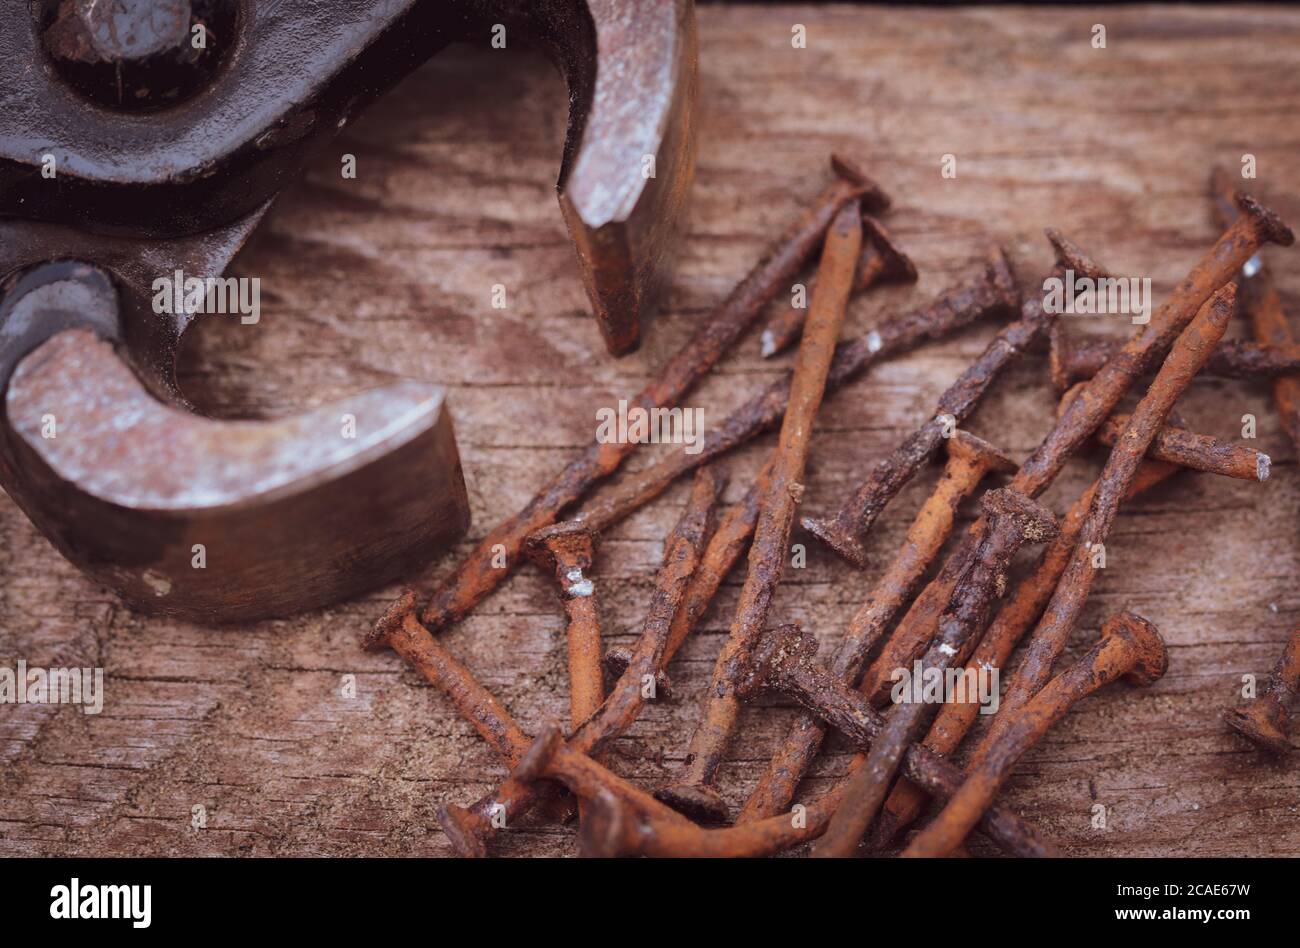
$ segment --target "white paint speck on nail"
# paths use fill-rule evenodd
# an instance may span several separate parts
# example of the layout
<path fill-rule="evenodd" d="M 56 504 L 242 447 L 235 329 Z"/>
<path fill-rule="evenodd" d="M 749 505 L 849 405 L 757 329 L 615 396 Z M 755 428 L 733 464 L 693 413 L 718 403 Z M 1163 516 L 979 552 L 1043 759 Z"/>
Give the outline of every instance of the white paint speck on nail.
<path fill-rule="evenodd" d="M 153 570 L 147 570 L 142 575 L 142 579 L 154 592 L 157 597 L 163 597 L 170 594 L 172 586 L 170 579 L 164 575 Z"/>
<path fill-rule="evenodd" d="M 567 590 L 568 595 L 575 597 L 590 597 L 595 589 L 592 580 L 585 579 L 580 568 L 570 569 L 566 574 L 566 579 L 569 583 Z"/>

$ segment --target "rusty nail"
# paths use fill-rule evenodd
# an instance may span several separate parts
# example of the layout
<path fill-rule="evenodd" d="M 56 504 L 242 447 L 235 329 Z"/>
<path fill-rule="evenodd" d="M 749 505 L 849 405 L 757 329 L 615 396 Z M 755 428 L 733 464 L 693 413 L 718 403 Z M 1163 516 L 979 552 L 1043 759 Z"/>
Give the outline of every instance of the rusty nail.
<path fill-rule="evenodd" d="M 1273 347 L 1256 342 L 1225 340 L 1212 353 L 1203 371 L 1204 375 L 1223 378 L 1260 379 L 1300 373 L 1300 347 L 1292 346 Z M 1051 332 L 1050 365 L 1051 378 L 1058 392 L 1064 391 L 1076 382 L 1090 378 L 1112 357 L 1119 351 L 1121 344 L 1118 340 L 1100 339 L 1081 340 L 1069 338 L 1058 323 Z"/>
<path fill-rule="evenodd" d="M 945 337 L 984 316 L 1015 307 L 1016 301 L 1008 270 L 1000 250 L 994 250 L 980 277 L 952 287 L 927 306 L 887 319 L 861 337 L 838 344 L 826 382 L 827 391 L 837 389 L 876 362 L 904 352 L 926 340 Z M 705 437 L 701 449 L 693 455 L 681 450 L 606 489 L 576 516 L 599 533 L 657 496 L 683 473 L 752 439 L 781 420 L 789 403 L 793 373 L 788 373 L 732 413 Z"/>
<path fill-rule="evenodd" d="M 865 240 L 851 289 L 851 296 L 863 292 L 875 285 L 893 282 L 914 283 L 918 276 L 914 263 L 897 245 L 887 230 L 874 218 L 864 213 L 862 219 Z M 790 306 L 774 315 L 768 322 L 761 333 L 761 356 L 766 358 L 782 352 L 797 340 L 802 331 L 807 309 Z"/>
<path fill-rule="evenodd" d="M 951 532 L 958 506 L 990 472 L 1012 472 L 1016 466 L 990 444 L 963 430 L 948 440 L 948 460 L 943 475 L 919 511 L 902 546 L 885 573 L 855 615 L 829 666 L 832 674 L 849 684 L 856 680 L 866 658 L 912 593 Z M 786 809 L 799 783 L 817 753 L 827 729 L 812 715 L 803 715 L 794 722 L 736 820 L 741 823 L 773 815 Z"/>
<path fill-rule="evenodd" d="M 796 626 L 784 626 L 768 631 L 754 654 L 754 660 L 742 685 L 747 696 L 763 688 L 781 692 L 850 739 L 863 752 L 881 741 L 888 725 L 887 719 L 870 707 L 863 696 L 832 671 L 814 660 L 817 640 Z M 962 784 L 961 768 L 916 743 L 906 748 L 901 771 L 938 799 L 946 799 Z M 1054 848 L 1014 814 L 1001 808 L 990 810 L 981 828 L 1007 852 L 1022 856 L 1040 856 L 1054 854 Z M 834 811 L 847 785 L 847 780 L 816 803 Z"/>
<path fill-rule="evenodd" d="M 1142 372 L 1172 345 L 1213 293 L 1233 279 L 1242 265 L 1267 241 L 1289 246 L 1295 240 L 1289 228 L 1272 212 L 1247 195 L 1238 196 L 1238 205 L 1244 213 L 1229 225 L 1210 250 L 1204 254 L 1150 319 L 1092 379 L 1085 383 L 1034 452 L 1022 464 L 1008 486 L 1031 497 L 1039 496 L 1053 481 L 1071 455 L 1098 429 Z M 986 527 L 985 518 L 979 518 L 946 561 L 934 580 L 923 590 L 863 679 L 863 691 L 877 699 L 890 670 L 903 665 L 932 639 L 938 615 L 947 602 L 954 582 L 970 561 Z"/>
<path fill-rule="evenodd" d="M 507 733 L 524 740 L 523 748 L 512 756 L 512 772 L 496 794 L 468 808 L 451 805 L 440 807 L 436 815 L 458 855 L 477 858 L 486 854 L 484 840 L 498 817 L 513 819 L 523 815 L 537 799 L 541 777 L 554 777 L 582 800 L 588 800 L 600 789 L 604 788 L 639 811 L 645 810 L 662 821 L 684 820 L 679 815 L 615 775 L 588 756 L 565 744 L 557 724 L 548 723 L 535 741 L 528 741 L 517 723 L 495 699 L 465 705 L 457 695 L 464 689 L 486 694 L 486 689 L 409 613 L 403 618 L 405 639 L 397 650 L 433 685 L 448 696 L 480 733 Z"/>
<path fill-rule="evenodd" d="M 770 460 L 741 500 L 728 509 L 718 522 L 690 579 L 681 603 L 673 617 L 656 680 L 656 693 L 672 698 L 671 681 L 664 669 L 676 654 L 711 603 L 720 585 L 747 547 L 758 517 L 759 502 L 768 479 L 771 465 Z M 606 672 L 616 679 L 624 674 L 633 654 L 626 647 L 608 650 L 605 659 Z"/>
<path fill-rule="evenodd" d="M 665 544 L 663 565 L 656 580 L 656 587 L 642 632 L 634 647 L 627 665 L 598 714 L 575 732 L 576 745 L 583 753 L 597 753 L 632 722 L 644 704 L 644 686 L 660 670 L 675 616 L 683 601 L 692 575 L 698 564 L 711 528 L 716 502 L 725 480 L 720 471 L 710 465 L 698 470 L 686 509 Z"/>
<path fill-rule="evenodd" d="M 968 670 L 1004 668 L 1012 652 L 1024 634 L 1040 616 L 1066 567 L 1097 489 L 1096 481 L 1076 499 L 1062 519 L 1060 532 L 1044 551 L 1031 573 L 1017 585 L 988 628 L 966 663 Z M 924 745 L 943 756 L 952 756 L 977 718 L 980 707 L 976 702 L 947 702 L 939 709 Z M 914 785 L 900 780 L 887 800 L 874 839 L 882 848 L 921 813 L 926 797 Z M 1177 473 L 1178 466 L 1148 459 L 1142 463 L 1124 498 L 1128 500 Z"/>
<path fill-rule="evenodd" d="M 1168 658 L 1165 643 L 1156 628 L 1146 620 L 1128 611 L 1111 616 L 1103 625 L 1100 640 L 1082 658 L 1050 681 L 1034 698 L 1009 717 L 1002 736 L 986 757 L 968 768 L 965 782 L 936 818 L 915 837 L 902 855 L 907 857 L 944 856 L 960 845 L 1011 773 L 1016 761 L 1080 700 L 1121 675 L 1133 684 L 1148 685 L 1166 673 Z"/>
<path fill-rule="evenodd" d="M 594 583 L 588 576 L 593 561 L 596 537 L 586 524 L 568 521 L 534 532 L 525 543 L 530 556 L 554 572 L 568 618 L 567 639 L 570 694 L 570 723 L 575 728 L 594 714 L 603 701 L 602 642 Z"/>
<path fill-rule="evenodd" d="M 1231 280 L 1245 261 L 1267 241 L 1289 246 L 1295 240 L 1289 228 L 1272 212 L 1244 194 L 1239 205 L 1245 213 L 1232 223 L 1153 314 L 1149 322 L 1120 349 L 1081 390 L 1081 397 L 1074 399 L 1035 452 L 1024 462 L 1012 486 L 1031 496 L 1037 496 L 1050 484 L 1066 461 L 1114 410 L 1121 397 L 1148 366 L 1152 365 L 1174 342 L 1215 292 Z"/>
<path fill-rule="evenodd" d="M 841 210 L 829 229 L 818 269 L 807 324 L 796 358 L 789 399 L 748 558 L 748 568 L 735 617 L 715 664 L 700 723 L 692 737 L 682 780 L 657 792 L 658 799 L 710 818 L 725 815 L 725 807 L 711 785 L 734 728 L 739 703 L 733 688 L 764 625 L 772 596 L 781 578 L 811 442 L 812 427 L 824 394 L 835 347 L 842 324 L 862 235 L 859 210 L 852 203 Z"/>
<path fill-rule="evenodd" d="M 1151 459 L 1167 462 L 1191 469 L 1238 479 L 1262 482 L 1270 477 L 1271 459 L 1267 454 L 1177 427 L 1165 425 L 1156 432 L 1147 455 Z M 1098 441 L 1112 448 L 1127 427 L 1131 417 L 1124 413 L 1110 416 L 1097 432 Z"/>
<path fill-rule="evenodd" d="M 567 521 L 543 529 L 530 535 L 525 542 L 525 552 L 542 566 L 551 569 L 559 586 L 568 621 L 566 636 L 570 700 L 570 723 L 575 729 L 597 711 L 604 698 L 601 631 L 594 581 L 588 577 L 594 558 L 596 536 L 585 524 Z M 582 807 L 579 803 L 579 817 L 586 817 Z"/>
<path fill-rule="evenodd" d="M 1167 423 L 1157 430 L 1147 454 L 1148 459 L 1166 462 L 1198 471 L 1239 479 L 1263 482 L 1269 478 L 1271 470 L 1271 458 L 1261 452 L 1190 431 L 1174 409 L 1170 410 Z M 1109 416 L 1096 432 L 1096 438 L 1103 445 L 1113 447 L 1129 424 L 1131 415 L 1121 413 Z M 1057 410 L 1062 413 L 1084 383 L 1078 383 L 1062 396 Z"/>
<path fill-rule="evenodd" d="M 1045 684 L 1076 623 L 1096 577 L 1095 550 L 1106 540 L 1121 500 L 1126 493 L 1147 450 L 1177 398 L 1181 395 L 1224 333 L 1232 316 L 1236 287 L 1229 283 L 1214 293 L 1180 335 L 1144 397 L 1139 402 L 1101 474 L 1091 509 L 1081 528 L 1078 543 L 1041 620 L 1031 636 L 1024 657 L 992 723 L 971 759 L 974 767 L 1000 739 L 1001 732 L 1014 717 L 1014 711 L 1028 702 Z M 1080 401 L 1081 395 L 1067 406 L 1065 418 Z"/>
<path fill-rule="evenodd" d="M 697 474 L 686 508 L 665 543 L 664 564 L 660 570 L 643 630 L 625 668 L 596 714 L 586 719 L 571 738 L 571 745 L 580 755 L 597 755 L 633 721 L 645 703 L 643 685 L 646 675 L 656 674 L 662 667 L 662 656 L 671 632 L 672 621 L 681 604 L 704 543 L 723 478 L 715 468 L 703 467 Z M 516 774 L 468 808 L 448 806 L 438 812 L 450 838 L 472 838 L 475 844 L 458 847 L 458 851 L 468 855 L 483 847 L 483 841 L 494 828 L 494 811 L 514 820 L 530 810 L 538 798 L 538 786 Z M 519 755 L 511 762 L 518 764 Z"/>
<path fill-rule="evenodd" d="M 682 602 L 673 618 L 664 652 L 663 666 L 671 660 L 711 603 L 722 582 L 746 549 L 756 526 L 761 499 L 769 480 L 771 465 L 770 460 L 741 500 L 724 514 L 708 543 L 691 578 Z"/>
<path fill-rule="evenodd" d="M 533 743 L 513 721 L 504 707 L 473 675 L 420 624 L 415 614 L 414 592 L 407 590 L 389 609 L 365 638 L 363 645 L 369 650 L 390 647 L 421 673 L 428 682 L 448 697 L 459 714 L 514 768 L 523 758 Z M 485 854 L 482 839 L 491 823 L 494 801 L 490 801 L 480 810 L 472 813 L 458 807 L 442 807 L 437 815 L 454 849 L 463 856 L 481 856 Z"/>
<path fill-rule="evenodd" d="M 754 857 L 780 852 L 814 838 L 824 831 L 842 791 L 837 787 L 806 807 L 799 821 L 787 813 L 727 828 L 703 829 L 681 818 L 667 819 L 627 794 L 595 787 L 587 798 L 589 817 L 582 830 L 582 851 L 587 855 L 612 856 L 638 854 L 662 857 Z M 794 625 L 766 631 L 740 684 L 747 694 L 762 687 L 783 691 L 845 733 L 858 747 L 867 748 L 884 726 L 881 716 L 866 706 L 862 698 L 811 659 L 817 643 Z M 1019 857 L 1057 856 L 1055 848 L 1009 810 L 994 805 L 985 815 L 979 827 L 1006 851 Z M 962 778 L 959 768 L 922 748 L 912 747 L 905 756 L 904 771 L 943 800 L 959 788 Z"/>
<path fill-rule="evenodd" d="M 694 387 L 759 315 L 768 301 L 796 275 L 804 260 L 816 250 L 826 229 L 844 204 L 878 192 L 877 186 L 845 160 L 833 155 L 832 164 L 837 177 L 780 237 L 769 251 L 715 310 L 709 319 L 629 404 L 633 407 L 648 410 L 673 406 Z M 503 581 L 516 566 L 522 544 L 528 535 L 554 522 L 563 509 L 580 498 L 599 481 L 613 473 L 637 445 L 634 441 L 595 443 L 575 459 L 533 497 L 524 509 L 490 531 L 453 574 L 438 586 L 421 612 L 422 622 L 437 631 L 459 620 Z M 495 567 L 500 549 L 506 551 L 505 567 Z"/>
<path fill-rule="evenodd" d="M 923 673 L 944 672 L 977 629 L 981 629 L 992 602 L 1005 583 L 1004 573 L 1021 544 L 1050 541 L 1060 530 L 1051 511 L 1020 493 L 1004 488 L 986 492 L 981 504 L 990 526 L 971 565 L 955 586 L 950 603 L 939 620 L 936 638 L 921 660 Z M 872 823 L 898 770 L 908 746 L 921 737 L 921 730 L 937 707 L 920 701 L 898 704 L 886 719 L 884 731 L 874 743 L 864 765 L 850 776 L 844 796 L 828 828 L 813 849 L 814 857 L 851 857 L 868 826 Z"/>
<path fill-rule="evenodd" d="M 1295 349 L 1296 342 L 1270 273 L 1256 254 L 1244 263 L 1239 280 L 1243 308 L 1249 319 L 1255 340 L 1260 344 L 1286 350 Z M 1284 429 L 1300 452 L 1300 378 L 1276 378 L 1272 385 L 1274 402 Z M 1212 174 L 1211 187 L 1221 226 L 1230 226 L 1238 210 L 1237 194 L 1225 169 L 1219 168 Z"/>
<path fill-rule="evenodd" d="M 414 594 L 408 590 L 390 608 L 366 637 L 363 644 L 368 651 L 389 647 L 420 671 L 429 682 L 446 693 L 458 711 L 511 766 L 515 765 L 531 745 L 530 739 L 518 728 L 499 727 L 497 723 L 508 718 L 501 703 L 471 675 L 468 669 L 444 649 L 430 647 L 432 638 L 415 617 L 413 609 Z"/>
<path fill-rule="evenodd" d="M 1300 626 L 1292 633 L 1272 673 L 1268 684 L 1262 694 L 1246 706 L 1227 710 L 1223 715 L 1226 723 L 1258 745 L 1272 752 L 1281 754 L 1290 750 L 1288 731 L 1290 706 L 1300 691 Z"/>
<path fill-rule="evenodd" d="M 889 456 L 878 463 L 867 478 L 831 519 L 804 517 L 802 525 L 856 567 L 865 569 L 868 559 L 860 538 L 869 530 L 885 507 L 911 479 L 938 447 L 947 432 L 967 418 L 1005 366 L 1045 331 L 1056 315 L 1045 311 L 1039 298 L 1025 300 L 1018 320 L 1003 327 L 982 353 L 941 396 L 929 420 L 910 435 Z M 1057 254 L 1056 275 L 1070 269 L 1095 278 L 1104 272 L 1058 231 L 1047 232 Z"/>
<path fill-rule="evenodd" d="M 624 813 L 636 814 L 636 823 L 697 831 L 686 819 L 563 740 L 558 724 L 551 722 L 546 725 L 501 788 L 513 788 L 517 799 L 529 796 L 529 789 L 542 779 L 554 780 L 568 789 L 587 806 L 580 834 L 580 846 L 583 855 L 601 855 L 593 850 L 592 841 L 608 837 L 612 829 L 621 829 L 625 821 Z M 478 808 L 442 807 L 437 815 L 445 830 L 459 839 L 458 852 L 469 855 L 480 855 L 484 852 L 482 840 L 487 823 Z M 610 807 L 615 807 L 620 822 L 610 825 Z M 496 723 L 502 727 L 518 727 L 508 718 Z M 631 820 L 626 820 L 627 829 L 636 829 Z M 612 840 L 601 845 L 611 847 Z"/>

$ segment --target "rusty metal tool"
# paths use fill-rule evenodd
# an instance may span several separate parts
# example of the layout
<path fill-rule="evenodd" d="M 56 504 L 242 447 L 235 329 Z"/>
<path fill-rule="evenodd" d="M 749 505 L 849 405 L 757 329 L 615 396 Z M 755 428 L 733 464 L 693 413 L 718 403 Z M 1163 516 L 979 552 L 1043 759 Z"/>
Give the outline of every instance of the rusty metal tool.
<path fill-rule="evenodd" d="M 139 352 L 113 280 L 103 269 L 75 261 L 39 264 L 6 282 L 0 307 L 0 388 L 5 398 L 0 434 L 0 484 L 68 560 L 139 608 L 201 621 L 224 622 L 287 614 L 358 594 L 419 566 L 468 527 L 468 500 L 443 391 L 424 382 L 405 381 L 340 400 L 292 417 L 266 421 L 217 421 L 162 401 L 121 355 Z"/>
<path fill-rule="evenodd" d="M 693 0 L 337 0 L 328 4 L 299 0 L 252 4 L 229 0 L 38 0 L 0 19 L 0 85 L 7 95 L 0 127 L 0 214 L 94 231 L 163 238 L 206 231 L 238 221 L 273 197 L 313 151 L 414 69 L 453 42 L 537 43 L 557 62 L 569 85 L 570 113 L 557 190 L 587 290 L 607 345 L 617 355 L 636 348 L 639 322 L 666 278 L 693 176 L 697 48 Z M 40 174 L 46 152 L 57 157 L 57 188 Z M 205 49 L 193 49 L 194 27 L 205 29 Z"/>
<path fill-rule="evenodd" d="M 540 43 L 560 62 L 570 85 L 569 131 L 559 181 L 560 202 L 606 342 L 617 353 L 633 348 L 641 315 L 663 281 L 692 176 L 696 53 L 691 0 L 556 0 L 528 5 L 502 0 L 343 0 L 329 5 L 293 0 L 258 5 L 227 0 L 38 0 L 0 20 L 0 311 L 0 375 L 7 423 L 0 425 L 0 482 L 64 556 L 135 606 L 201 621 L 237 621 L 291 613 L 357 594 L 416 571 L 469 527 L 467 496 L 443 391 L 426 383 L 403 381 L 275 422 L 216 421 L 193 415 L 175 380 L 175 358 L 194 311 L 156 311 L 157 279 L 176 275 L 208 285 L 219 279 L 287 180 L 364 107 L 448 43 L 468 39 L 490 43 L 494 26 Z"/>

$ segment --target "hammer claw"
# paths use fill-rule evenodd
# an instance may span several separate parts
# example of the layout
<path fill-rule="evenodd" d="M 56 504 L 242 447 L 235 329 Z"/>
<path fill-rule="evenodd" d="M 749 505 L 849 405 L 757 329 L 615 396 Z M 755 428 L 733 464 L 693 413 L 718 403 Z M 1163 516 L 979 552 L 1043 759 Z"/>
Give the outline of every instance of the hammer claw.
<path fill-rule="evenodd" d="M 438 547 L 462 535 L 469 522 L 467 494 L 442 389 L 418 381 L 399 382 L 283 419 L 264 421 L 215 421 L 166 404 L 154 398 L 105 337 L 103 306 L 97 306 L 98 322 L 58 330 L 17 359 L 5 393 L 4 449 L 0 475 L 8 492 L 68 560 L 142 609 L 210 622 L 256 619 L 313 608 L 385 584 L 426 564 Z M 63 282 L 79 291 L 42 296 L 47 318 L 58 300 L 88 303 L 102 285 L 97 271 L 83 265 Z M 9 306 L 10 324 L 21 314 L 45 323 L 39 304 L 27 315 L 22 306 Z"/>

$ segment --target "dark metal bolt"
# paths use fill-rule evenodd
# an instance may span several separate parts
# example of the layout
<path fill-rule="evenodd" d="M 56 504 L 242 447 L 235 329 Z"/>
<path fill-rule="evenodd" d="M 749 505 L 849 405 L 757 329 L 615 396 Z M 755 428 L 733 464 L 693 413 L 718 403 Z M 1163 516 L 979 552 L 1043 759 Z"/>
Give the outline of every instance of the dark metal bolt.
<path fill-rule="evenodd" d="M 1272 752 L 1281 754 L 1291 750 L 1288 734 L 1290 706 L 1300 692 L 1300 626 L 1292 634 L 1272 673 L 1265 691 L 1245 707 L 1229 709 L 1223 716 L 1226 723 L 1258 745 Z"/>
<path fill-rule="evenodd" d="M 237 0 L 43 0 L 40 24 L 43 45 L 63 78 L 94 102 L 125 111 L 151 110 L 177 104 L 203 89 L 210 81 L 226 54 L 235 44 L 240 9 Z"/>
<path fill-rule="evenodd" d="M 1123 612 L 1112 616 L 1103 625 L 1100 640 L 1078 661 L 1050 681 L 1030 702 L 1011 714 L 997 744 L 978 764 L 972 762 L 960 790 L 949 800 L 939 815 L 913 839 L 902 855 L 908 857 L 936 857 L 948 855 L 959 846 L 993 800 L 998 789 L 1007 781 L 1016 762 L 1077 702 L 1120 676 L 1137 685 L 1148 685 L 1161 677 L 1168 667 L 1167 647 L 1155 626 L 1133 613 Z"/>
<path fill-rule="evenodd" d="M 989 527 L 972 564 L 955 586 L 951 601 L 940 618 L 936 638 L 922 659 L 922 672 L 927 675 L 935 671 L 942 675 L 976 631 L 983 628 L 991 603 L 1005 585 L 1005 573 L 1016 552 L 1024 542 L 1037 543 L 1051 540 L 1060 531 L 1054 515 L 1042 505 L 1009 488 L 987 491 L 981 502 Z M 850 776 L 843 798 L 825 834 L 814 847 L 812 855 L 822 857 L 845 857 L 853 855 L 864 833 L 876 816 L 911 744 L 920 739 L 923 727 L 938 708 L 924 702 L 900 703 L 886 719 L 884 731 L 873 744 L 864 765 Z"/>

